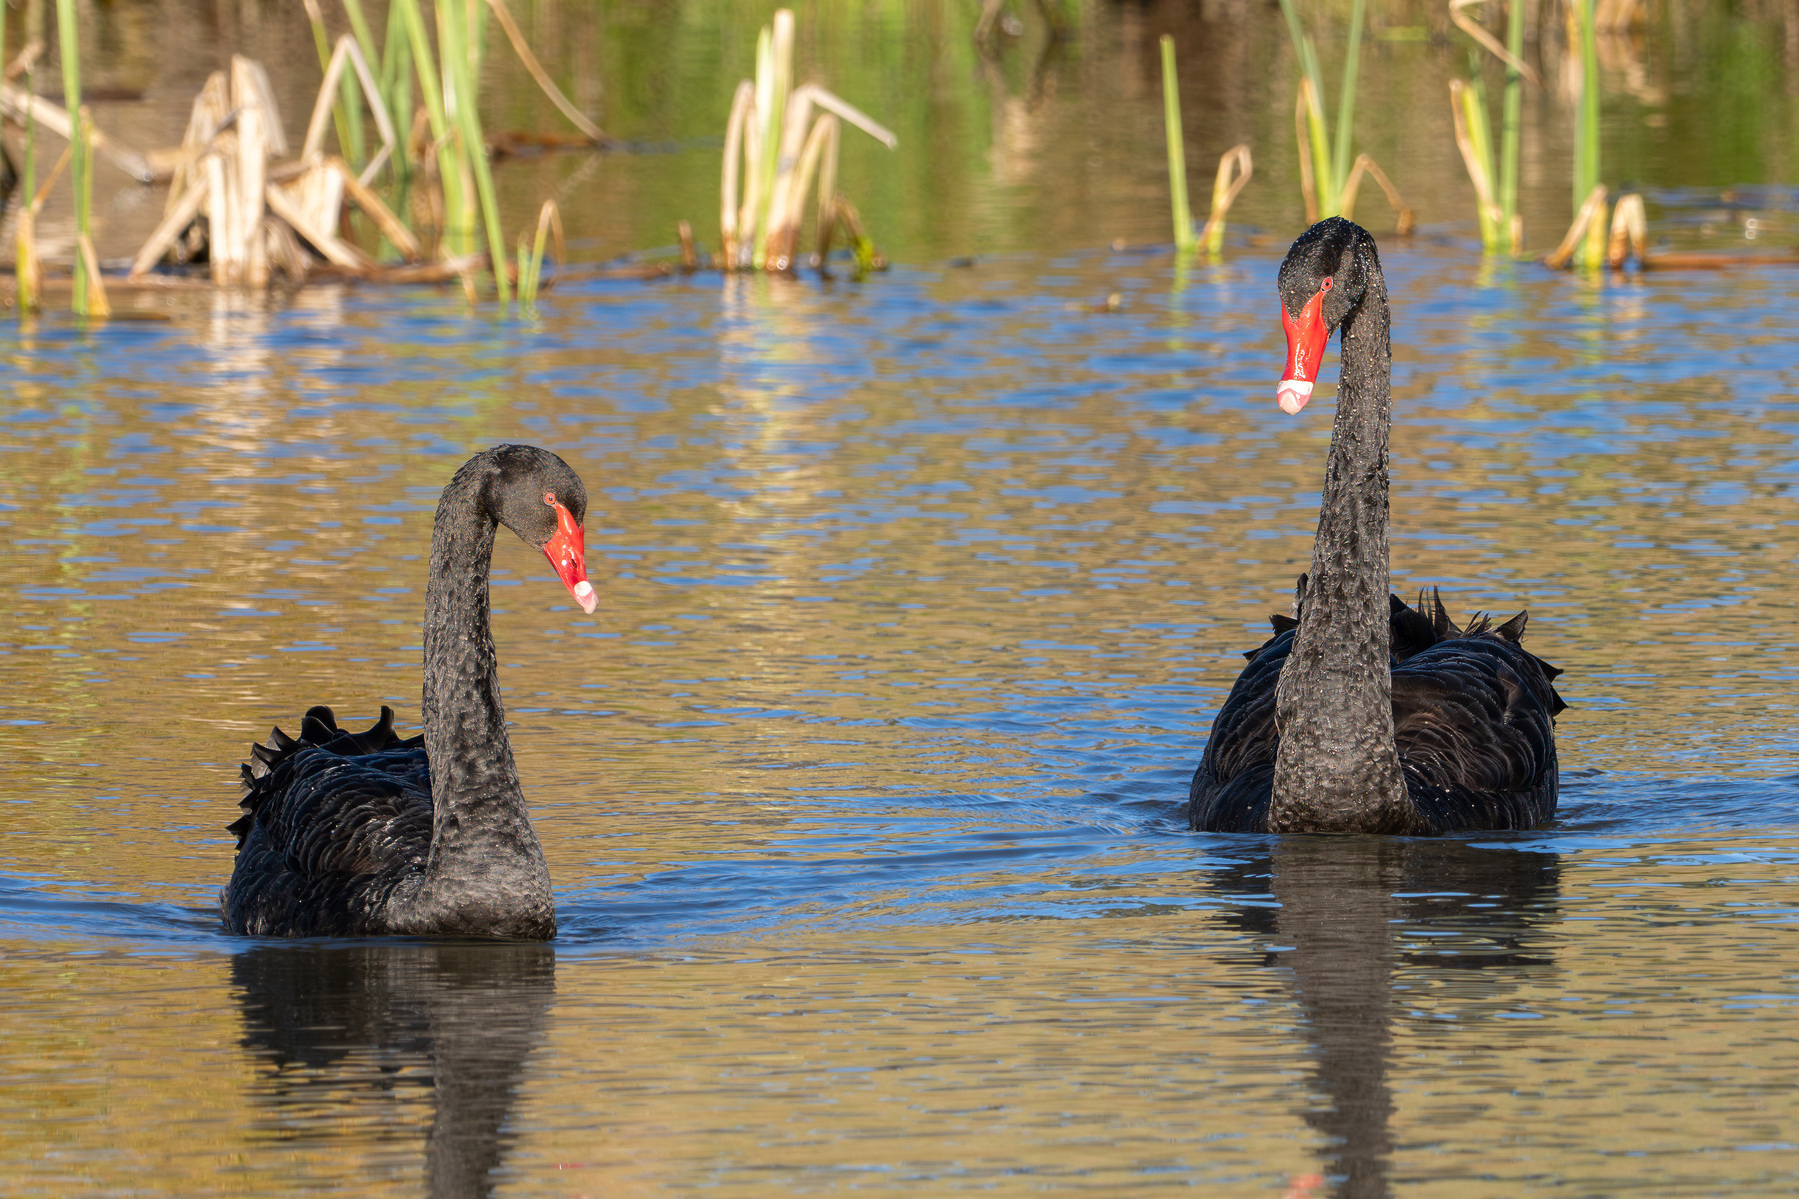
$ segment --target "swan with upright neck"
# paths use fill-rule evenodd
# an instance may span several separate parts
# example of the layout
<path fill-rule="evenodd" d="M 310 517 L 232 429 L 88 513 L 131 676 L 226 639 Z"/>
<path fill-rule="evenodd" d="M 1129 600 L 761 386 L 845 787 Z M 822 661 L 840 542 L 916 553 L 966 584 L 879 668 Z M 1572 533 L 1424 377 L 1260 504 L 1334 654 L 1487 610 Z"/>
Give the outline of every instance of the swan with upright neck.
<path fill-rule="evenodd" d="M 393 712 L 384 706 L 378 725 L 362 734 L 341 731 L 330 708 L 318 705 L 305 714 L 298 739 L 277 730 L 244 767 L 244 814 L 229 827 L 239 840 L 233 874 L 220 899 L 225 923 L 233 933 L 267 936 L 443 935 L 545 941 L 557 932 L 547 864 L 528 812 L 508 739 L 490 625 L 489 577 L 495 533 L 501 524 L 543 551 L 572 597 L 590 614 L 598 600 L 585 572 L 583 521 L 588 500 L 581 480 L 557 455 L 528 445 L 501 445 L 470 458 L 444 489 L 435 515 L 423 635 L 423 734 L 403 741 L 393 733 Z"/>
<path fill-rule="evenodd" d="M 1365 230 L 1340 217 L 1309 228 L 1292 246 L 1277 277 L 1289 357 L 1276 397 L 1283 411 L 1296 416 L 1308 402 L 1330 335 L 1342 330 L 1339 393 L 1310 571 L 1300 578 L 1295 617 L 1275 616 L 1273 638 L 1254 652 L 1218 714 L 1190 791 L 1189 823 L 1205 831 L 1435 834 L 1458 829 L 1530 828 L 1553 817 L 1559 792 L 1553 718 L 1565 706 L 1551 683 L 1559 671 L 1521 648 L 1525 613 L 1495 627 L 1479 615 L 1458 629 L 1434 592 L 1413 608 L 1389 593 L 1388 448 L 1391 413 L 1391 318 L 1387 289 L 1374 241 Z"/>

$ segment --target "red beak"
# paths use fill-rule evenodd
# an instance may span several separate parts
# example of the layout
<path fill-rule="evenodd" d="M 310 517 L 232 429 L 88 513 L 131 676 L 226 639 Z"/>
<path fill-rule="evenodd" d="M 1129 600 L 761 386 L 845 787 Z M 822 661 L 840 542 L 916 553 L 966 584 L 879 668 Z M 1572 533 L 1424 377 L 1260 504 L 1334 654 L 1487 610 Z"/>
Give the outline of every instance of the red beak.
<path fill-rule="evenodd" d="M 597 608 L 597 594 L 586 577 L 584 553 L 584 531 L 569 510 L 550 493 L 546 493 L 543 501 L 557 512 L 558 529 L 543 546 L 543 551 L 560 579 L 584 612 L 590 614 Z"/>
<path fill-rule="evenodd" d="M 1317 293 L 1306 302 L 1297 318 L 1290 316 L 1283 305 L 1281 314 L 1288 345 L 1287 364 L 1277 392 L 1277 403 L 1288 414 L 1297 414 L 1310 398 L 1330 334 L 1321 315 L 1324 296 L 1332 288 L 1332 279 L 1326 278 Z"/>

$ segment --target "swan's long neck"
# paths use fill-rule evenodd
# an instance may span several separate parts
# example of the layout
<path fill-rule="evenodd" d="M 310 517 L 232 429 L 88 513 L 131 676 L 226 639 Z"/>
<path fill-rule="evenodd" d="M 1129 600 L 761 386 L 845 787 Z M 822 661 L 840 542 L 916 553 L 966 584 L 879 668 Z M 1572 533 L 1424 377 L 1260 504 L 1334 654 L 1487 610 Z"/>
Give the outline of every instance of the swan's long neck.
<path fill-rule="evenodd" d="M 1270 831 L 1399 832 L 1410 826 L 1411 810 L 1394 741 L 1390 669 L 1388 499 L 1391 348 L 1388 297 L 1377 263 L 1370 254 L 1370 278 L 1364 297 L 1342 326 L 1340 387 L 1320 516 L 1300 627 L 1278 683 L 1276 717 L 1280 735 L 1269 815 Z"/>
<path fill-rule="evenodd" d="M 413 902 L 430 932 L 470 931 L 489 936 L 535 936 L 555 929 L 547 866 L 526 807 L 507 733 L 490 625 L 489 577 L 496 522 L 480 505 L 476 481 L 460 472 L 442 496 L 434 528 L 424 628 L 423 720 L 434 807 L 431 849 L 423 883 Z"/>

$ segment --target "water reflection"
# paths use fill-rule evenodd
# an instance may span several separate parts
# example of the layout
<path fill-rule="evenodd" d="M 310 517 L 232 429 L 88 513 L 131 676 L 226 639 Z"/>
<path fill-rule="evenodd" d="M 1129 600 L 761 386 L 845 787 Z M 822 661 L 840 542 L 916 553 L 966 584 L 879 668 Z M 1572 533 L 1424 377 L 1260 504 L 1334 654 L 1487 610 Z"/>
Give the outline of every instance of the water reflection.
<path fill-rule="evenodd" d="M 1490 1000 L 1554 966 L 1541 927 L 1553 914 L 1561 876 L 1558 854 L 1483 848 L 1463 842 L 1361 838 L 1289 837 L 1275 842 L 1270 856 L 1241 864 L 1221 876 L 1222 884 L 1245 900 L 1230 920 L 1272 942 L 1268 964 L 1290 971 L 1293 994 L 1305 1016 L 1319 1098 L 1301 1114 L 1325 1139 L 1331 1193 L 1343 1199 L 1377 1199 L 1391 1194 L 1394 1102 L 1389 1085 L 1397 1018 L 1405 1014 L 1408 993 L 1441 988 L 1463 1004 Z"/>
<path fill-rule="evenodd" d="M 232 976 L 244 1013 L 243 1045 L 265 1069 L 249 1094 L 264 1111 L 263 1130 L 273 1144 L 382 1138 L 398 1156 L 416 1161 L 413 1137 L 429 1113 L 423 1156 L 427 1193 L 437 1199 L 491 1195 L 496 1173 L 515 1137 L 506 1126 L 529 1052 L 542 1040 L 555 990 L 555 955 L 548 945 L 406 944 L 365 946 L 258 946 L 233 958 Z"/>

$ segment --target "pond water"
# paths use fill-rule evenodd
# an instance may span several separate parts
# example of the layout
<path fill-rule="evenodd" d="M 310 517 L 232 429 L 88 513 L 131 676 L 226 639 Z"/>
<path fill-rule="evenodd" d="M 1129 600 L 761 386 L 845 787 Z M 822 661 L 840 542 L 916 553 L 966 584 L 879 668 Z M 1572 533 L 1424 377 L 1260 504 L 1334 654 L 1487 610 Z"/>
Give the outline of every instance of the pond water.
<path fill-rule="evenodd" d="M 1529 648 L 1562 668 L 1562 811 L 1547 829 L 1436 840 L 1198 836 L 1185 829 L 1184 793 L 1215 709 L 1308 558 L 1329 429 L 1334 351 L 1313 407 L 1288 419 L 1272 403 L 1283 347 L 1271 280 L 1292 220 L 1201 265 L 1127 243 L 1165 218 L 1133 208 L 1125 247 L 1069 236 L 961 262 L 901 236 L 894 270 L 872 280 L 586 281 L 558 289 L 532 322 L 468 311 L 457 293 L 313 288 L 274 302 L 229 297 L 171 306 L 168 321 L 0 326 L 8 378 L 0 405 L 0 747 L 0 1172 L 10 1193 L 554 1195 L 1141 1192 L 1178 1187 L 1288 1195 L 1789 1194 L 1797 1177 L 1799 777 L 1792 600 L 1799 549 L 1799 355 L 1788 332 L 1799 268 L 1589 280 L 1482 260 L 1457 227 L 1380 240 L 1395 309 L 1394 587 L 1440 586 L 1454 611 L 1530 609 Z M 529 547 L 503 537 L 495 553 L 495 632 L 520 768 L 555 881 L 563 934 L 550 946 L 252 943 L 222 935 L 216 910 L 247 745 L 321 701 L 357 722 L 386 702 L 416 722 L 424 554 L 437 490 L 469 451 L 508 438 L 555 448 L 588 482 L 590 566 L 602 607 L 584 618 Z M 594 238 L 631 237 L 636 211 L 589 217 Z M 1079 221 L 1078 196 L 1024 202 Z M 616 161 L 626 181 L 658 170 L 647 155 Z"/>

